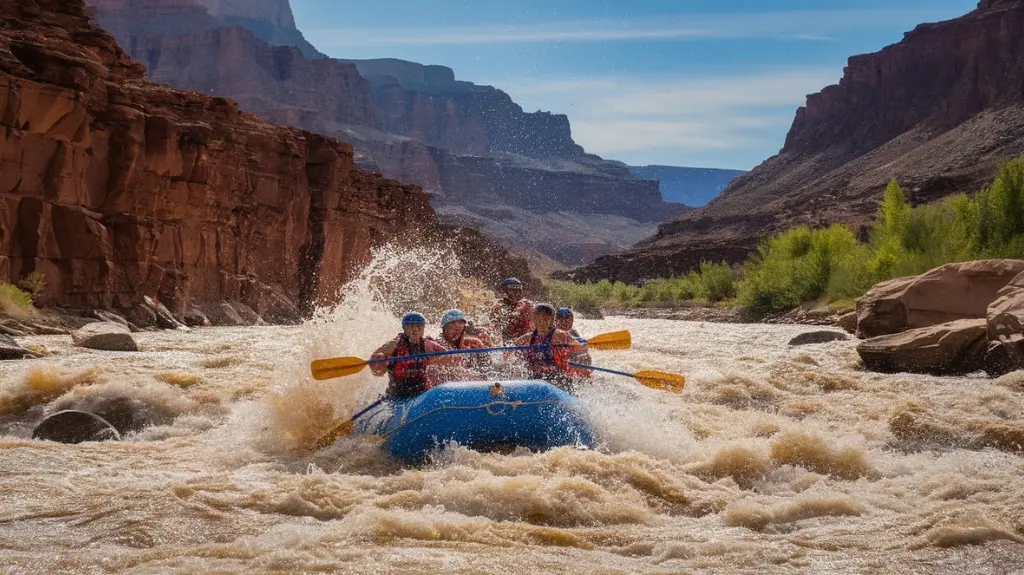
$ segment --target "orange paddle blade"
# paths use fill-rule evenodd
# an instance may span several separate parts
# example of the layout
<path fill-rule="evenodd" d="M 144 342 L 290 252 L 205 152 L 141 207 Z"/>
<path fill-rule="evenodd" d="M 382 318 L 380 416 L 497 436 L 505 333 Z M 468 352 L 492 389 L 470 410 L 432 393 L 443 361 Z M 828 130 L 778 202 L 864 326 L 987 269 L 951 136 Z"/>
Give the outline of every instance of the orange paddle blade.
<path fill-rule="evenodd" d="M 351 375 L 360 372 L 368 364 L 367 360 L 356 357 L 340 357 L 326 359 L 316 360 L 311 363 L 311 371 L 314 378 L 318 381 Z"/>
<path fill-rule="evenodd" d="M 682 392 L 686 384 L 685 376 L 676 374 L 656 371 L 641 371 L 634 374 L 634 377 L 644 386 L 654 389 L 672 392 L 677 394 Z"/>
<path fill-rule="evenodd" d="M 622 350 L 631 348 L 631 334 L 627 329 L 622 331 L 612 332 L 598 335 L 591 338 L 587 339 L 586 344 L 590 349 L 605 350 Z"/>

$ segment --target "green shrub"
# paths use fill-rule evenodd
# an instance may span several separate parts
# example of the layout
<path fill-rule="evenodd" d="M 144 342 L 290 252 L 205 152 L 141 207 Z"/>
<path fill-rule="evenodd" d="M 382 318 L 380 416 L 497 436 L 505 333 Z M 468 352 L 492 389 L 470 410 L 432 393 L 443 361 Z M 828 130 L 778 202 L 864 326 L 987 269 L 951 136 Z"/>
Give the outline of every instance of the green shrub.
<path fill-rule="evenodd" d="M 824 230 L 812 230 L 805 226 L 800 226 L 762 242 L 757 251 L 744 265 L 744 279 L 740 282 L 738 293 L 740 302 L 758 312 L 766 313 L 794 308 L 827 292 L 835 274 L 844 269 L 851 270 L 858 255 L 858 243 L 852 231 L 844 225 L 834 225 Z"/>
<path fill-rule="evenodd" d="M 702 261 L 699 266 L 699 272 L 691 272 L 687 277 L 687 283 L 693 285 L 692 291 L 695 298 L 712 302 L 719 302 L 736 296 L 736 275 L 732 268 L 724 262 L 717 264 L 710 262 Z"/>
<path fill-rule="evenodd" d="M 633 285 L 625 284 L 621 282 L 616 282 L 613 284 L 612 301 L 625 307 L 631 307 L 639 295 L 640 289 Z"/>
<path fill-rule="evenodd" d="M 15 314 L 30 314 L 34 312 L 34 308 L 32 302 L 32 298 L 30 294 L 9 283 L 0 282 L 0 313 Z"/>
<path fill-rule="evenodd" d="M 37 270 L 28 274 L 19 282 L 19 286 L 24 290 L 30 294 L 33 300 L 37 299 L 44 290 L 46 284 L 44 275 Z"/>

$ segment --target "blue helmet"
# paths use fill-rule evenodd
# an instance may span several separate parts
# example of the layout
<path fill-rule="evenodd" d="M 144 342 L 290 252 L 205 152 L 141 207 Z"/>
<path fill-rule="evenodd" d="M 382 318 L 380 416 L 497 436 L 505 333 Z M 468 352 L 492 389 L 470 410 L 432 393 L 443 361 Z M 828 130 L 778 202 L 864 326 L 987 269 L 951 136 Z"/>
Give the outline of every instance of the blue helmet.
<path fill-rule="evenodd" d="M 403 316 L 402 321 L 402 326 L 404 327 L 408 325 L 425 325 L 426 321 L 425 317 L 421 313 L 415 312 L 409 312 Z"/>
<path fill-rule="evenodd" d="M 504 288 L 507 287 L 522 287 L 522 282 L 517 278 L 512 277 L 506 279 L 501 282 L 500 287 Z"/>
<path fill-rule="evenodd" d="M 466 321 L 464 314 L 460 310 L 456 309 L 452 309 L 445 312 L 441 320 L 441 326 L 442 328 L 449 323 L 456 321 Z"/>
<path fill-rule="evenodd" d="M 572 317 L 574 314 L 570 308 L 561 308 L 557 310 L 556 317 Z"/>

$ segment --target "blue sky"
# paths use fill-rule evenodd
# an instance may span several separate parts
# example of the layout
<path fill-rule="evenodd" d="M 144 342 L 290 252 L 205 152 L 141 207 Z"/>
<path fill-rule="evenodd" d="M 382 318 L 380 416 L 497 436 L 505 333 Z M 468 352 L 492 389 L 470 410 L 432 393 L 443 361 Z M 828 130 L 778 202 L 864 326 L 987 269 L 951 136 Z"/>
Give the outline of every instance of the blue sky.
<path fill-rule="evenodd" d="M 828 2 L 800 0 L 382 0 L 291 0 L 298 26 L 321 51 L 340 58 L 397 58 L 452 67 L 459 79 L 495 86 L 509 93 L 526 111 L 545 110 L 569 115 L 575 140 L 591 152 L 633 164 L 659 164 L 750 169 L 780 150 L 796 109 L 807 95 L 839 80 L 848 56 L 875 51 L 898 40 L 918 23 L 950 19 L 976 8 L 977 0 L 835 0 Z"/>

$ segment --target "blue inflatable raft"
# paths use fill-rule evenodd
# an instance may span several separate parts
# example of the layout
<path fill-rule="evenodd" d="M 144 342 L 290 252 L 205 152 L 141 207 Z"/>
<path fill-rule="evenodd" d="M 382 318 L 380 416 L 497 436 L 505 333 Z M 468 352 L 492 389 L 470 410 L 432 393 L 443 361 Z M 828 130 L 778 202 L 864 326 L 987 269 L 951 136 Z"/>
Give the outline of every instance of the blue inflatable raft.
<path fill-rule="evenodd" d="M 433 449 L 451 442 L 479 451 L 508 451 L 520 446 L 538 452 L 560 446 L 594 447 L 593 433 L 584 411 L 573 396 L 544 381 L 523 380 L 502 382 L 453 382 L 436 387 L 411 399 L 381 402 L 356 420 L 353 435 L 376 436 L 382 440 L 382 448 L 393 457 L 408 463 L 421 463 Z"/>

